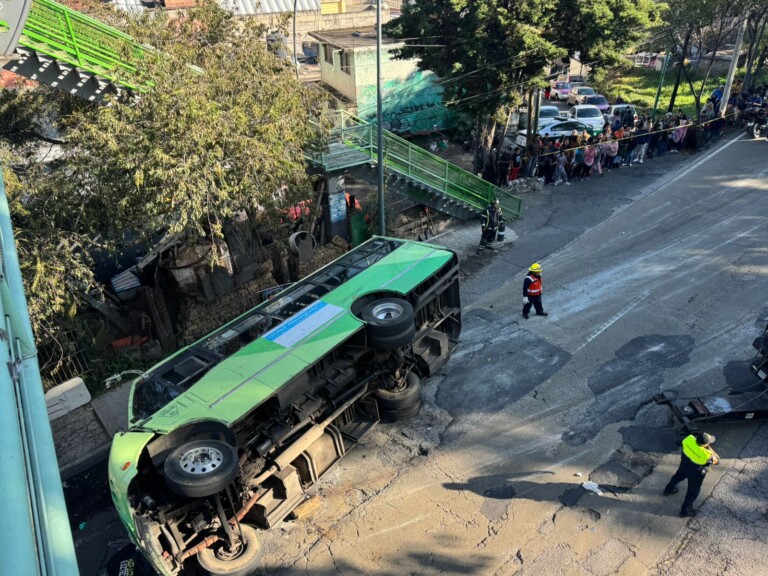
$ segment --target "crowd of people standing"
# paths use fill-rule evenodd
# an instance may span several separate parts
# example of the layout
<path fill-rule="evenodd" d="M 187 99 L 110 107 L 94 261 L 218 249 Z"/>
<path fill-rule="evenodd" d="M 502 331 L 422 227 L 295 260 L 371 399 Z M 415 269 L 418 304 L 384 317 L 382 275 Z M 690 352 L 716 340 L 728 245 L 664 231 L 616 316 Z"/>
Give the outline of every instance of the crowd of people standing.
<path fill-rule="evenodd" d="M 738 89 L 728 102 L 725 118 L 719 115 L 724 86 L 720 86 L 712 92 L 701 112 L 701 130 L 697 130 L 694 122 L 680 110 L 653 118 L 648 115 L 635 116 L 629 107 L 623 108 L 624 114 L 618 113 L 611 117 L 606 116 L 603 131 L 598 135 L 575 131 L 571 135 L 557 138 L 536 134 L 526 147 L 508 148 L 502 152 L 491 174 L 483 174 L 487 178 L 502 187 L 519 178 L 535 177 L 550 185 L 569 185 L 574 179 L 583 180 L 596 176 L 604 176 L 612 170 L 642 164 L 646 159 L 687 150 L 694 150 L 721 134 L 728 122 L 738 122 L 739 115 L 746 107 L 763 104 L 766 100 L 766 87 L 757 88 L 747 97 Z"/>
<path fill-rule="evenodd" d="M 680 111 L 653 120 L 649 117 L 641 117 L 636 122 L 633 116 L 628 119 L 617 116 L 608 119 L 602 132 L 598 135 L 575 131 L 569 136 L 558 138 L 536 135 L 525 151 L 517 146 L 509 155 L 509 162 L 501 161 L 498 184 L 502 186 L 520 177 L 536 177 L 548 184 L 556 185 L 561 184 L 569 185 L 573 179 L 584 180 L 596 175 L 603 176 L 613 170 L 644 163 L 645 159 L 696 148 L 696 132 L 687 116 Z M 722 130 L 723 126 L 715 126 L 704 131 L 706 139 Z"/>

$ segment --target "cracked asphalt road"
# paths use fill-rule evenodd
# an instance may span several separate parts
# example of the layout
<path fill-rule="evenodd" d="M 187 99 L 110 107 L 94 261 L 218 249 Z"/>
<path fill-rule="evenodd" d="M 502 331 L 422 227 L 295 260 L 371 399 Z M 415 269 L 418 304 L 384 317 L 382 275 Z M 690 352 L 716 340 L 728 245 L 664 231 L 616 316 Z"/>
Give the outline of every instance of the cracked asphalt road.
<path fill-rule="evenodd" d="M 286 523 L 266 536 L 264 574 L 486 574 L 490 575 L 613 574 L 761 574 L 768 544 L 766 431 L 754 425 L 712 426 L 723 461 L 706 479 L 696 520 L 677 518 L 681 498 L 662 499 L 660 492 L 679 461 L 676 430 L 668 410 L 651 402 L 653 395 L 668 388 L 689 396 L 756 384 L 747 367 L 752 355 L 751 343 L 768 318 L 768 250 L 765 243 L 766 142 L 738 140 L 710 156 L 659 159 L 594 182 L 529 194 L 524 219 L 511 224 L 518 237 L 495 256 L 472 257 L 478 230 L 467 228 L 434 240 L 457 249 L 464 259 L 464 323 L 461 346 L 444 370 L 424 384 L 425 406 L 418 416 L 405 424 L 377 426 L 319 485 L 320 507 L 310 518 Z M 528 264 L 540 260 L 544 268 L 544 303 L 551 316 L 524 321 L 520 315 L 520 286 Z M 580 487 L 587 479 L 600 485 L 602 495 Z"/>

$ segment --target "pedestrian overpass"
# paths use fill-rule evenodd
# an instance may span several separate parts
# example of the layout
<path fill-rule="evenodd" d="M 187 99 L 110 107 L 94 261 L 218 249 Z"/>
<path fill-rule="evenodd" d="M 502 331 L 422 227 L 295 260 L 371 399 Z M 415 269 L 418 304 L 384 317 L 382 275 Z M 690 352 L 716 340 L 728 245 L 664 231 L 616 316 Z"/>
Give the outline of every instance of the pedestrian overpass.
<path fill-rule="evenodd" d="M 41 83 L 55 87 L 87 100 L 98 101 L 108 93 L 124 89 L 143 92 L 149 87 L 140 77 L 138 66 L 143 56 L 153 48 L 138 43 L 130 36 L 81 13 L 50 0 L 11 1 L 3 2 L 0 8 L 0 57 L 10 58 L 2 68 Z"/>

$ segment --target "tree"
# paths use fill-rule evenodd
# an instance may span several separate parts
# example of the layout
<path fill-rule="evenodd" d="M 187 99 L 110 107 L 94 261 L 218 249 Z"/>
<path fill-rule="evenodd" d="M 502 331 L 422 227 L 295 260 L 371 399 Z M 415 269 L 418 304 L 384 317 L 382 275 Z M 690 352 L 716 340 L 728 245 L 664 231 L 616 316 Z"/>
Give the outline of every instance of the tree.
<path fill-rule="evenodd" d="M 95 289 L 95 284 L 88 249 L 92 245 L 89 238 L 73 230 L 68 224 L 66 214 L 73 214 L 63 206 L 60 198 L 43 192 L 32 185 L 39 175 L 37 167 L 24 168 L 6 146 L 0 146 L 0 164 L 11 213 L 18 256 L 28 304 L 28 309 L 33 330 L 38 341 L 46 342 L 52 349 L 62 349 L 61 334 L 74 327 L 79 301 L 77 295 Z M 63 351 L 52 355 L 54 365 L 46 366 L 47 371 L 54 373 L 63 355 Z M 20 173 L 12 168 L 14 164 L 20 169 Z"/>
<path fill-rule="evenodd" d="M 592 0 L 588 2 L 581 0 L 559 0 L 557 7 L 557 17 L 547 34 L 551 41 L 565 49 L 568 55 L 578 52 L 582 63 L 598 64 L 603 67 L 624 63 L 624 55 L 628 49 L 647 39 L 654 29 L 662 25 L 661 13 L 665 5 L 651 0 Z"/>
<path fill-rule="evenodd" d="M 111 105 L 90 107 L 69 118 L 65 149 L 66 169 L 52 175 L 53 183 L 82 198 L 85 227 L 91 232 L 98 230 L 106 240 L 120 241 L 127 231 L 147 238 L 159 229 L 185 233 L 191 238 L 220 238 L 225 221 L 244 210 L 251 218 L 261 214 L 263 227 L 276 226 L 282 202 L 308 199 L 310 190 L 303 153 L 320 141 L 311 111 L 319 109 L 320 95 L 298 83 L 289 62 L 269 51 L 263 39 L 264 28 L 252 19 L 236 19 L 212 1 L 205 1 L 182 17 L 171 19 L 163 11 L 126 22 L 128 34 L 157 48 L 138 62 L 140 82 L 153 88 L 133 99 L 115 98 Z"/>
<path fill-rule="evenodd" d="M 16 94 L 0 93 L 0 144 L 15 151 L 3 157 L 22 270 L 37 341 L 55 342 L 56 331 L 77 315 L 83 293 L 95 287 L 88 254 L 96 246 L 113 251 L 128 239 L 149 238 L 161 230 L 184 233 L 192 241 L 218 241 L 229 218 L 247 216 L 266 234 L 279 235 L 285 207 L 312 195 L 303 154 L 322 143 L 317 117 L 324 101 L 320 93 L 300 84 L 290 63 L 270 52 L 263 38 L 264 28 L 251 19 L 237 19 L 210 0 L 205 0 L 183 16 L 170 17 L 162 10 L 137 18 L 106 8 L 97 8 L 96 16 L 122 28 L 139 41 L 156 47 L 137 63 L 140 82 L 151 87 L 145 94 L 118 94 L 104 105 L 89 104 L 43 87 L 23 89 Z M 54 159 L 24 153 L 29 142 L 38 144 L 47 124 L 56 125 L 63 144 Z"/>
<path fill-rule="evenodd" d="M 476 139 L 475 173 L 483 168 L 492 146 L 499 113 L 505 102 L 514 102 L 521 86 L 528 87 L 542 76 L 545 64 L 563 53 L 543 35 L 555 14 L 556 0 L 537 0 L 526 2 L 511 0 L 435 0 L 430 2 L 404 3 L 401 16 L 385 25 L 386 34 L 405 42 L 405 46 L 396 52 L 399 58 L 419 58 L 418 68 L 434 71 L 442 80 L 447 105 L 460 107 L 474 118 Z"/>
<path fill-rule="evenodd" d="M 672 51 L 675 63 L 679 67 L 678 78 L 681 71 L 695 103 L 697 119 L 701 116 L 703 97 L 719 50 L 734 37 L 742 19 L 758 12 L 764 13 L 767 5 L 765 0 L 733 0 L 727 3 L 722 3 L 711 0 L 669 0 L 665 18 L 670 25 L 668 29 L 669 39 L 672 46 L 681 47 Z M 698 56 L 695 62 L 688 62 L 690 47 L 695 47 Z M 698 71 L 698 79 L 694 73 L 694 70 Z M 733 57 L 740 57 L 735 53 Z"/>

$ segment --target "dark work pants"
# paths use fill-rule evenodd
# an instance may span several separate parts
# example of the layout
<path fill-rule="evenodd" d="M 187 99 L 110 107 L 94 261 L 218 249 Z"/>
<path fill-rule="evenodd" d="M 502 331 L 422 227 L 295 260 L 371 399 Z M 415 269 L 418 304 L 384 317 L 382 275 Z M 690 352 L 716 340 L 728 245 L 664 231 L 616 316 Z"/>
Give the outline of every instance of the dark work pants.
<path fill-rule="evenodd" d="M 665 491 L 667 492 L 683 480 L 687 480 L 687 491 L 682 505 L 682 509 L 690 509 L 699 495 L 706 473 L 706 467 L 702 474 L 702 469 L 693 465 L 687 457 L 683 455 L 678 469 L 665 487 Z"/>
<path fill-rule="evenodd" d="M 527 314 L 531 311 L 531 306 L 535 308 L 537 314 L 543 313 L 543 308 L 541 298 L 541 296 L 529 296 L 529 302 L 523 306 L 523 314 Z"/>

